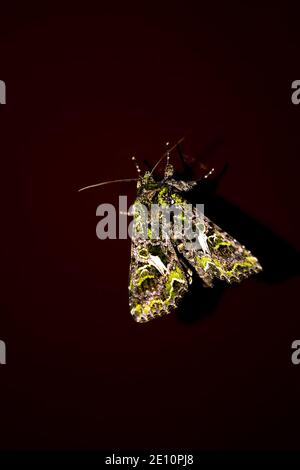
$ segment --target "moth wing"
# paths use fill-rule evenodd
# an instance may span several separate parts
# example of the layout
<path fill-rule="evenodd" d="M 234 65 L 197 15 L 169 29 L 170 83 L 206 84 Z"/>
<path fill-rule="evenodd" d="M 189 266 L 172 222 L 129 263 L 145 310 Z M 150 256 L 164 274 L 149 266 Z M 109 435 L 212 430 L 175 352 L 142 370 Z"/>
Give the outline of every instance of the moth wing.
<path fill-rule="evenodd" d="M 215 224 L 207 217 L 203 216 L 202 230 L 199 234 L 199 242 L 198 246 L 192 243 L 185 241 L 181 241 L 180 252 L 194 268 L 207 286 L 212 286 L 214 279 L 219 279 L 229 283 L 238 282 L 247 277 L 262 270 L 262 268 L 257 258 L 248 250 L 234 238 Z"/>
<path fill-rule="evenodd" d="M 138 322 L 146 322 L 156 317 L 170 313 L 177 305 L 180 300 L 188 289 L 188 274 L 179 260 L 170 240 L 133 239 L 131 249 L 131 259 L 129 277 L 129 299 L 130 311 L 134 319 Z"/>

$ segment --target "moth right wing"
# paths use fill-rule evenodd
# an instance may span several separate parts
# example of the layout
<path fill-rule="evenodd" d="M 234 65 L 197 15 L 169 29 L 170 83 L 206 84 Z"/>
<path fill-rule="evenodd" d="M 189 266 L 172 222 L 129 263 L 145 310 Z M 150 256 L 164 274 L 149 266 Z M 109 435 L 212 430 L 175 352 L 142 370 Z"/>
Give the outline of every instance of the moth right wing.
<path fill-rule="evenodd" d="M 230 283 L 235 282 L 239 282 L 253 274 L 260 272 L 262 268 L 258 260 L 249 250 L 230 235 L 215 224 L 208 218 L 204 215 L 202 229 L 199 233 L 198 238 L 199 241 L 198 246 L 188 242 L 184 241 L 178 248 L 183 256 L 196 271 L 203 281 L 205 285 L 212 286 L 215 278 Z"/>
<path fill-rule="evenodd" d="M 171 196 L 171 201 L 174 201 L 182 211 L 181 219 L 188 230 L 184 232 L 184 237 L 179 229 L 179 238 L 174 236 L 173 242 L 179 253 L 197 273 L 201 278 L 206 286 L 212 286 L 215 279 L 223 280 L 229 283 L 238 282 L 254 273 L 258 273 L 262 268 L 257 258 L 239 242 L 230 235 L 215 224 L 195 207 L 189 209 L 190 205 L 182 194 L 174 192 Z M 179 181 L 178 184 L 183 183 Z"/>

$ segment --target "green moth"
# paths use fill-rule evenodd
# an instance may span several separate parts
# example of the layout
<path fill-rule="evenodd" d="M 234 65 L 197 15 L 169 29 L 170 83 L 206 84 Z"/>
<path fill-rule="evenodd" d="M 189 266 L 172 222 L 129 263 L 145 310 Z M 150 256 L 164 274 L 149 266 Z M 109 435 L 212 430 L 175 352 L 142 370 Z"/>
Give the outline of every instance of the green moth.
<path fill-rule="evenodd" d="M 143 175 L 136 162 L 138 174 L 137 183 L 137 195 L 134 207 L 141 206 L 146 209 L 146 220 L 141 221 L 141 212 L 133 211 L 134 233 L 131 246 L 131 259 L 129 271 L 129 304 L 132 317 L 138 322 L 146 322 L 150 320 L 167 314 L 176 308 L 193 281 L 194 276 L 199 276 L 205 287 L 212 287 L 217 280 L 229 283 L 239 282 L 254 273 L 258 273 L 262 268 L 256 257 L 235 239 L 203 215 L 198 223 L 197 213 L 194 207 L 189 211 L 185 210 L 189 205 L 186 194 L 203 181 L 186 181 L 174 179 L 174 168 L 169 162 L 170 153 L 178 144 L 166 152 L 151 171 L 146 171 Z M 169 217 L 167 227 L 171 229 L 165 237 L 160 228 L 154 237 L 153 230 L 153 207 L 165 209 L 175 206 L 183 211 L 179 214 L 185 226 L 189 226 L 193 234 L 193 240 L 185 235 L 184 231 L 175 234 L 172 230 L 175 223 L 175 218 L 173 214 Z M 158 181 L 153 175 L 153 171 L 165 156 L 167 160 L 163 178 Z M 163 216 L 163 211 L 156 213 L 157 221 L 161 223 Z M 202 179 L 206 179 L 213 171 L 212 168 Z M 98 186 L 109 182 L 105 182 L 92 186 Z M 131 179 L 115 181 L 133 181 Z M 146 237 L 143 229 L 146 225 Z"/>

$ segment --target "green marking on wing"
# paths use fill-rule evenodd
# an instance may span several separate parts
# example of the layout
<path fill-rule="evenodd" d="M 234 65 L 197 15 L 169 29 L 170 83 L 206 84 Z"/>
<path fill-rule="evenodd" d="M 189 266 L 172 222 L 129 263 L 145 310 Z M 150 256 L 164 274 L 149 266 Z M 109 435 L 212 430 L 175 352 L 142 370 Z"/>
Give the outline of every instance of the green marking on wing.
<path fill-rule="evenodd" d="M 167 197 L 169 193 L 169 192 L 167 187 L 163 187 L 158 193 L 157 197 L 158 203 L 159 205 L 164 206 L 168 204 Z"/>
<path fill-rule="evenodd" d="M 138 245 L 135 249 L 133 255 L 130 272 L 130 277 L 129 290 L 131 313 L 136 321 L 141 322 L 148 321 L 157 316 L 161 316 L 170 313 L 177 304 L 179 300 L 188 289 L 188 285 L 185 274 L 180 265 L 174 249 L 170 243 L 166 245 L 159 242 L 155 244 L 150 241 L 145 241 L 142 247 Z M 165 265 L 166 269 L 162 272 L 154 266 L 148 261 L 153 260 L 153 256 L 157 256 L 161 262 Z M 141 258 L 140 254 L 144 255 Z"/>

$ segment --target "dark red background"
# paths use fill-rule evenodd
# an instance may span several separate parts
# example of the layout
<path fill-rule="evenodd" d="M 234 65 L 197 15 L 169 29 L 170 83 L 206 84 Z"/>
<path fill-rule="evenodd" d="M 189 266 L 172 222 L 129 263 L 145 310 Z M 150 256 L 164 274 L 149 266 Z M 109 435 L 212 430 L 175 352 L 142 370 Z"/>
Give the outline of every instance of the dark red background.
<path fill-rule="evenodd" d="M 8 16 L 1 18 L 0 47 L 0 77 L 7 83 L 7 105 L 0 107 L 2 171 L 2 266 L 0 336 L 7 344 L 7 366 L 0 366 L 1 448 L 100 448 L 289 449 L 299 449 L 299 367 L 291 363 L 291 343 L 300 336 L 296 246 L 298 242 L 299 128 L 300 108 L 291 104 L 291 82 L 299 78 L 299 25 L 296 12 L 286 7 L 179 7 L 179 3 L 167 11 L 127 14 L 123 12 L 90 16 Z M 77 188 L 97 181 L 137 176 L 129 156 L 133 155 L 154 163 L 160 155 L 165 141 L 193 134 L 193 144 L 188 149 L 193 158 L 203 154 L 207 164 L 229 162 L 229 170 L 218 185 L 218 197 L 212 201 L 211 210 L 229 231 L 245 228 L 243 241 L 265 262 L 265 275 L 224 290 L 211 309 L 197 298 L 185 319 L 185 311 L 142 325 L 134 323 L 129 314 L 127 285 L 131 240 L 97 240 L 95 233 L 97 205 L 103 202 L 117 203 L 119 194 L 128 194 L 130 203 L 134 200 L 135 184 L 112 185 L 85 193 L 76 193 Z"/>

